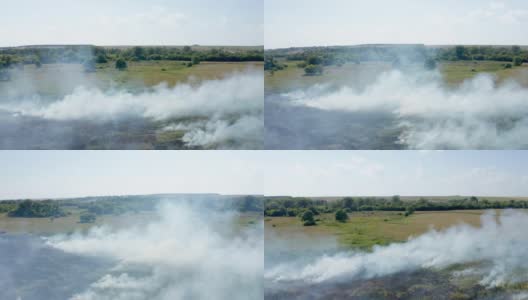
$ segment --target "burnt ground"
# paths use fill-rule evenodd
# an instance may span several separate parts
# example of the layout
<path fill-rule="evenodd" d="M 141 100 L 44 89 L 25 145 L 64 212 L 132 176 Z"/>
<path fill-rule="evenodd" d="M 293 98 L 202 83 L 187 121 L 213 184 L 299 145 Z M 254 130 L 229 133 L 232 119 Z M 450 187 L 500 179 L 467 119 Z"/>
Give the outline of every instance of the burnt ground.
<path fill-rule="evenodd" d="M 295 282 L 266 282 L 265 291 L 265 300 L 297 299 L 342 299 L 361 300 L 396 299 L 420 300 L 424 299 L 437 300 L 450 299 L 454 300 L 473 299 L 492 300 L 510 299 L 515 292 L 502 289 L 489 289 L 480 285 L 476 282 L 462 287 L 453 283 L 448 272 L 441 272 L 423 269 L 419 271 L 399 273 L 394 275 L 362 280 L 340 281 L 339 282 L 310 284 Z"/>
<path fill-rule="evenodd" d="M 63 121 L 51 120 L 35 117 L 19 116 L 0 111 L 0 149 L 70 149 L 74 150 L 95 149 L 179 149 L 186 148 L 181 139 L 166 140 L 160 141 L 156 133 L 162 126 L 156 122 L 140 118 L 125 118 L 108 121 L 83 120 Z"/>
<path fill-rule="evenodd" d="M 379 112 L 364 113 L 322 110 L 315 108 L 300 106 L 294 106 L 288 103 L 286 99 L 278 95 L 267 95 L 265 99 L 265 149 L 347 149 L 351 150 L 362 149 L 403 149 L 404 145 L 398 143 L 401 131 L 398 127 L 395 120 L 389 113 Z"/>

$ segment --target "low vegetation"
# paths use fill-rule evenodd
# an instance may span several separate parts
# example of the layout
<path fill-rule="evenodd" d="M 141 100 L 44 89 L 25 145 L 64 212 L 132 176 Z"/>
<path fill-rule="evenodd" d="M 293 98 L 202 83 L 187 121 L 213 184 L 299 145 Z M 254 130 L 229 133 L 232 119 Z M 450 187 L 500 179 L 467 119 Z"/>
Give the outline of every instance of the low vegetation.
<path fill-rule="evenodd" d="M 189 66 L 196 65 L 203 61 L 210 62 L 238 62 L 263 61 L 264 57 L 263 50 L 259 47 L 210 47 L 194 46 L 172 47 L 144 47 L 140 46 L 130 47 L 102 47 L 87 45 L 71 45 L 67 46 L 35 46 L 4 48 L 0 49 L 0 79 L 6 80 L 5 70 L 12 68 L 18 68 L 25 65 L 35 65 L 38 69 L 42 64 L 73 63 L 86 65 L 86 71 L 93 71 L 96 64 L 104 64 L 113 61 L 118 69 L 124 70 L 128 61 L 184 61 L 188 62 Z"/>
<path fill-rule="evenodd" d="M 275 49 L 266 51 L 266 61 L 271 63 L 267 65 L 266 70 L 282 70 L 284 65 L 280 61 L 301 61 L 305 62 L 297 65 L 302 68 L 310 66 L 341 66 L 347 63 L 359 64 L 363 62 L 388 62 L 394 66 L 398 66 L 411 63 L 422 62 L 427 69 L 435 69 L 437 61 L 494 61 L 509 62 L 519 67 L 523 62 L 528 62 L 528 49 L 523 49 L 519 46 L 466 46 L 428 47 L 424 45 L 362 45 L 360 46 L 342 46 Z"/>
<path fill-rule="evenodd" d="M 517 208 L 528 208 L 528 200 L 489 200 L 485 198 L 480 199 L 474 196 L 458 199 L 448 199 L 439 201 L 435 201 L 423 197 L 417 200 L 402 200 L 400 196 L 396 195 L 388 198 L 384 197 L 346 197 L 335 200 L 315 199 L 300 197 L 275 197 L 266 199 L 264 214 L 271 217 L 290 216 L 301 216 L 308 210 L 317 215 L 319 213 L 329 213 L 334 214 L 341 210 L 347 213 L 361 211 L 394 211 L 401 212 L 407 216 L 411 215 L 416 211 L 435 211 L 458 210 L 492 209 Z"/>
<path fill-rule="evenodd" d="M 483 72 L 495 74 L 499 82 L 507 78 L 516 80 L 523 85 L 528 85 L 523 72 L 518 71 L 526 68 L 523 64 L 528 62 L 528 48 L 517 46 L 436 46 L 414 45 L 362 45 L 354 46 L 310 47 L 265 50 L 265 68 L 268 72 L 266 79 L 266 93 L 279 93 L 298 88 L 305 88 L 321 82 L 339 85 L 361 85 L 373 80 L 371 73 L 377 74 L 391 69 L 430 70 L 438 69 L 448 84 L 459 84 L 464 80 Z"/>
<path fill-rule="evenodd" d="M 112 215 L 119 215 L 127 213 L 152 212 L 163 201 L 192 199 L 194 196 L 181 196 L 176 194 L 163 196 L 153 195 L 121 196 L 93 197 L 58 200 L 10 200 L 0 201 L 0 212 L 7 213 L 9 217 L 44 218 L 54 217 L 55 218 L 67 216 L 67 211 L 80 211 L 80 223 L 87 223 L 95 222 L 97 216 Z M 206 201 L 209 206 L 214 206 L 218 209 L 227 210 L 236 210 L 242 212 L 263 212 L 263 202 L 261 197 L 248 195 L 244 196 L 229 197 L 225 196 L 209 197 L 202 197 L 195 202 Z"/>
<path fill-rule="evenodd" d="M 54 218 L 63 217 L 67 215 L 61 207 L 60 207 L 59 203 L 51 200 L 34 201 L 26 200 L 19 203 L 13 210 L 9 211 L 8 215 L 11 217 L 38 218 Z"/>
<path fill-rule="evenodd" d="M 340 209 L 336 211 L 335 215 L 335 219 L 336 221 L 344 223 L 348 221 L 349 218 L 347 212 L 341 209 Z"/>
<path fill-rule="evenodd" d="M 336 213 L 324 213 L 314 216 L 315 226 L 305 226 L 299 217 L 265 217 L 266 234 L 270 233 L 286 237 L 294 233 L 298 233 L 311 239 L 317 239 L 336 238 L 340 247 L 370 250 L 374 246 L 406 241 L 411 236 L 418 236 L 425 233 L 433 228 L 437 230 L 443 230 L 461 223 L 477 226 L 481 225 L 481 216 L 486 210 L 453 210 L 451 211 L 418 211 L 406 217 L 404 212 L 394 211 L 357 211 L 345 213 L 348 218 L 345 222 L 336 220 Z"/>
<path fill-rule="evenodd" d="M 95 214 L 91 213 L 83 213 L 85 214 L 81 214 L 79 218 L 80 219 L 80 223 L 94 223 L 96 221 L 97 217 Z"/>

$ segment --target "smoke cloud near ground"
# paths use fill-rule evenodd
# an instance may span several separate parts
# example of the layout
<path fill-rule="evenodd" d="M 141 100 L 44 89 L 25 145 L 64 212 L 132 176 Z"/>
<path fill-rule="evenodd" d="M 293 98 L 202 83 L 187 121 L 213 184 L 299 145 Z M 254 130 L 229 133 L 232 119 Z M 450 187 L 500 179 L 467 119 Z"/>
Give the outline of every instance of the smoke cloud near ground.
<path fill-rule="evenodd" d="M 158 208 L 159 220 L 144 226 L 112 231 L 104 227 L 96 227 L 86 234 L 79 233 L 71 235 L 53 236 L 46 241 L 48 245 L 67 253 L 89 257 L 100 257 L 115 260 L 116 264 L 109 272 L 91 284 L 88 289 L 72 296 L 73 300 L 108 299 L 151 299 L 155 300 L 184 299 L 261 299 L 263 294 L 263 227 L 261 223 L 245 228 L 238 227 L 236 215 L 223 211 L 213 210 L 194 204 L 164 204 Z"/>
<path fill-rule="evenodd" d="M 263 131 L 263 120 L 261 115 L 246 115 L 231 122 L 227 120 L 216 119 L 204 121 L 192 121 L 188 123 L 180 123 L 167 126 L 165 130 L 183 130 L 187 133 L 183 136 L 183 142 L 192 147 L 196 147 L 214 145 L 218 145 L 218 148 L 222 148 L 222 145 L 227 144 L 231 141 L 240 143 L 241 148 L 251 149 L 256 147 L 260 148 L 262 143 Z"/>
<path fill-rule="evenodd" d="M 38 120 L 58 123 L 79 122 L 106 123 L 124 123 L 132 119 L 143 119 L 151 123 L 161 123 L 166 125 L 159 131 L 174 129 L 185 130 L 183 141 L 189 147 L 197 146 L 221 148 L 237 147 L 248 148 L 262 148 L 263 116 L 263 75 L 261 71 L 249 70 L 245 72 L 232 74 L 223 79 L 204 81 L 198 84 L 179 84 L 170 89 L 166 84 L 161 84 L 151 89 L 145 89 L 138 92 L 112 88 L 104 90 L 91 86 L 79 86 L 69 93 L 58 99 L 52 99 L 36 94 L 8 98 L 0 101 L 0 110 L 11 117 L 5 125 L 24 127 L 20 123 Z"/>
<path fill-rule="evenodd" d="M 412 237 L 404 243 L 394 243 L 387 246 L 376 246 L 372 252 L 341 252 L 334 254 L 319 256 L 303 266 L 286 263 L 279 264 L 267 269 L 265 273 L 265 279 L 279 283 L 292 282 L 305 282 L 311 284 L 334 282 L 344 282 L 352 280 L 367 279 L 393 275 L 398 273 L 423 269 L 441 269 L 458 264 L 472 264 L 462 271 L 457 272 L 454 276 L 477 275 L 481 285 L 493 287 L 520 282 L 526 282 L 528 278 L 528 254 L 526 250 L 528 246 L 528 233 L 524 229 L 528 224 L 528 217 L 526 213 L 507 210 L 500 215 L 490 212 L 482 216 L 482 226 L 478 228 L 463 224 L 451 227 L 444 231 L 432 231 L 417 237 Z"/>
<path fill-rule="evenodd" d="M 385 113 L 396 119 L 396 127 L 400 130 L 398 142 L 411 149 L 471 149 L 484 148 L 488 149 L 527 148 L 528 128 L 528 90 L 513 81 L 509 81 L 498 84 L 491 75 L 478 75 L 474 78 L 465 81 L 461 86 L 454 88 L 446 87 L 440 74 L 435 71 L 406 72 L 398 70 L 381 73 L 373 83 L 361 88 L 344 87 L 334 90 L 325 85 L 317 85 L 309 89 L 296 91 L 283 95 L 293 105 L 318 109 L 324 111 L 363 113 Z"/>

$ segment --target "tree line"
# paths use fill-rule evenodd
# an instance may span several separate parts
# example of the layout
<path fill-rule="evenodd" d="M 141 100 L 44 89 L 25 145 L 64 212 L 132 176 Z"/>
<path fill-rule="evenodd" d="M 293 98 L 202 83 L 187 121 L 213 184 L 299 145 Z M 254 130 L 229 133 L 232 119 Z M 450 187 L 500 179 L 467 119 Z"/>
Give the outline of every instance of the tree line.
<path fill-rule="evenodd" d="M 38 218 L 61 217 L 66 216 L 69 209 L 81 210 L 81 222 L 87 223 L 95 221 L 97 216 L 110 215 L 119 215 L 130 212 L 136 213 L 152 211 L 163 201 L 175 201 L 192 198 L 191 196 L 173 196 L 169 195 L 165 196 L 138 195 L 136 196 L 122 196 L 94 197 L 58 200 L 10 200 L 0 201 L 0 213 L 8 213 L 8 217 L 31 217 Z M 235 210 L 241 212 L 253 212 L 262 213 L 264 205 L 262 197 L 258 196 L 246 195 L 248 196 L 219 197 L 211 196 L 196 196 L 192 202 L 210 207 L 214 209 L 225 210 Z"/>
<path fill-rule="evenodd" d="M 34 64 L 38 66 L 42 64 L 65 63 L 105 63 L 122 59 L 126 61 L 145 61 L 168 60 L 196 62 L 200 61 L 223 62 L 263 61 L 264 54 L 262 49 L 244 48 L 216 47 L 208 49 L 195 49 L 191 46 L 177 47 L 146 47 L 142 46 L 128 47 L 103 47 L 87 45 L 72 45 L 70 46 L 45 46 L 5 48 L 0 49 L 0 68 L 7 68 L 18 65 Z"/>
<path fill-rule="evenodd" d="M 415 200 L 403 200 L 398 196 L 394 196 L 389 198 L 381 197 L 346 197 L 342 199 L 336 200 L 313 199 L 301 197 L 289 197 L 267 198 L 265 202 L 264 215 L 271 217 L 302 216 L 308 209 L 315 215 L 322 213 L 335 213 L 340 210 L 348 213 L 358 211 L 399 211 L 408 215 L 416 211 L 466 210 L 473 209 L 481 209 L 528 208 L 528 201 L 524 200 L 502 200 L 492 201 L 484 198 L 480 199 L 474 196 L 460 199 L 455 199 L 436 201 L 430 199 L 422 198 Z"/>
<path fill-rule="evenodd" d="M 528 50 L 524 50 L 519 46 L 504 47 L 482 46 L 459 46 L 444 48 L 439 48 L 435 57 L 439 60 L 457 61 L 462 60 L 471 60 L 480 61 L 485 60 L 494 61 L 511 62 L 516 66 L 520 65 L 524 62 L 528 62 Z"/>
<path fill-rule="evenodd" d="M 67 214 L 60 206 L 58 202 L 50 200 L 34 201 L 30 200 L 26 200 L 19 203 L 9 211 L 8 216 L 11 217 L 41 218 L 54 218 L 63 217 L 67 215 Z"/>
<path fill-rule="evenodd" d="M 305 70 L 305 75 L 322 75 L 325 66 L 341 66 L 346 63 L 353 63 L 357 64 L 374 61 L 391 63 L 395 67 L 410 63 L 419 63 L 424 65 L 425 69 L 435 69 L 437 61 L 448 61 L 471 60 L 480 61 L 484 60 L 508 62 L 516 66 L 528 61 L 528 50 L 517 46 L 465 46 L 443 47 L 427 47 L 423 45 L 368 45 L 350 47 L 344 46 L 297 48 L 267 50 L 265 56 L 265 70 L 276 71 L 284 69 L 287 65 L 279 63 L 281 60 L 292 61 L 302 61 L 296 66 Z"/>

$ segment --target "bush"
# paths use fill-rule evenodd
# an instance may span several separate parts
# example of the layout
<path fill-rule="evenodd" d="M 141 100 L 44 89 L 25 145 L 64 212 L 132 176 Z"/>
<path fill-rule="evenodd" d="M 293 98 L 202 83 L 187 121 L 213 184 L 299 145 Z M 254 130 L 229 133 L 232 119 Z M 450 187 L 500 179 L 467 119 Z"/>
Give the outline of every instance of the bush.
<path fill-rule="evenodd" d="M 415 208 L 413 207 L 407 207 L 404 215 L 406 216 L 404 217 L 407 217 L 411 215 L 415 212 Z"/>
<path fill-rule="evenodd" d="M 105 56 L 103 55 L 98 55 L 96 59 L 96 63 L 106 63 L 108 62 Z"/>
<path fill-rule="evenodd" d="M 307 59 L 307 64 L 310 65 L 318 65 L 322 64 L 323 61 L 321 57 L 316 56 L 312 56 Z"/>
<path fill-rule="evenodd" d="M 337 212 L 336 210 L 335 217 L 336 221 L 341 222 L 347 222 L 348 218 L 348 214 L 343 210 L 338 210 Z"/>
<path fill-rule="evenodd" d="M 58 217 L 62 217 L 67 214 L 60 208 L 58 203 L 53 201 L 46 200 L 34 201 L 30 200 L 26 200 L 21 202 L 15 210 L 10 211 L 9 216 L 12 217 L 40 218 Z"/>
<path fill-rule="evenodd" d="M 319 215 L 320 214 L 318 210 L 314 207 L 313 206 L 308 208 L 310 209 L 308 210 L 313 211 L 311 212 L 315 215 Z"/>
<path fill-rule="evenodd" d="M 96 215 L 92 213 L 86 213 L 81 215 L 80 216 L 80 223 L 94 223 L 96 220 Z"/>
<path fill-rule="evenodd" d="M 513 67 L 512 66 L 509 62 L 508 64 L 505 64 L 504 67 L 505 69 L 509 69 Z"/>
<path fill-rule="evenodd" d="M 309 65 L 304 69 L 305 71 L 305 75 L 312 76 L 317 75 L 321 75 L 323 72 L 323 67 L 319 65 Z"/>
<path fill-rule="evenodd" d="M 515 57 L 513 61 L 513 65 L 516 66 L 521 66 L 523 62 L 522 58 L 520 57 Z"/>
<path fill-rule="evenodd" d="M 304 212 L 301 218 L 301 219 L 303 222 L 303 226 L 311 226 L 316 225 L 316 223 L 314 219 L 314 215 L 312 211 L 310 210 L 308 210 Z"/>
<path fill-rule="evenodd" d="M 115 65 L 116 69 L 120 70 L 121 71 L 126 70 L 128 66 L 126 61 L 124 59 L 120 58 L 116 61 Z"/>

